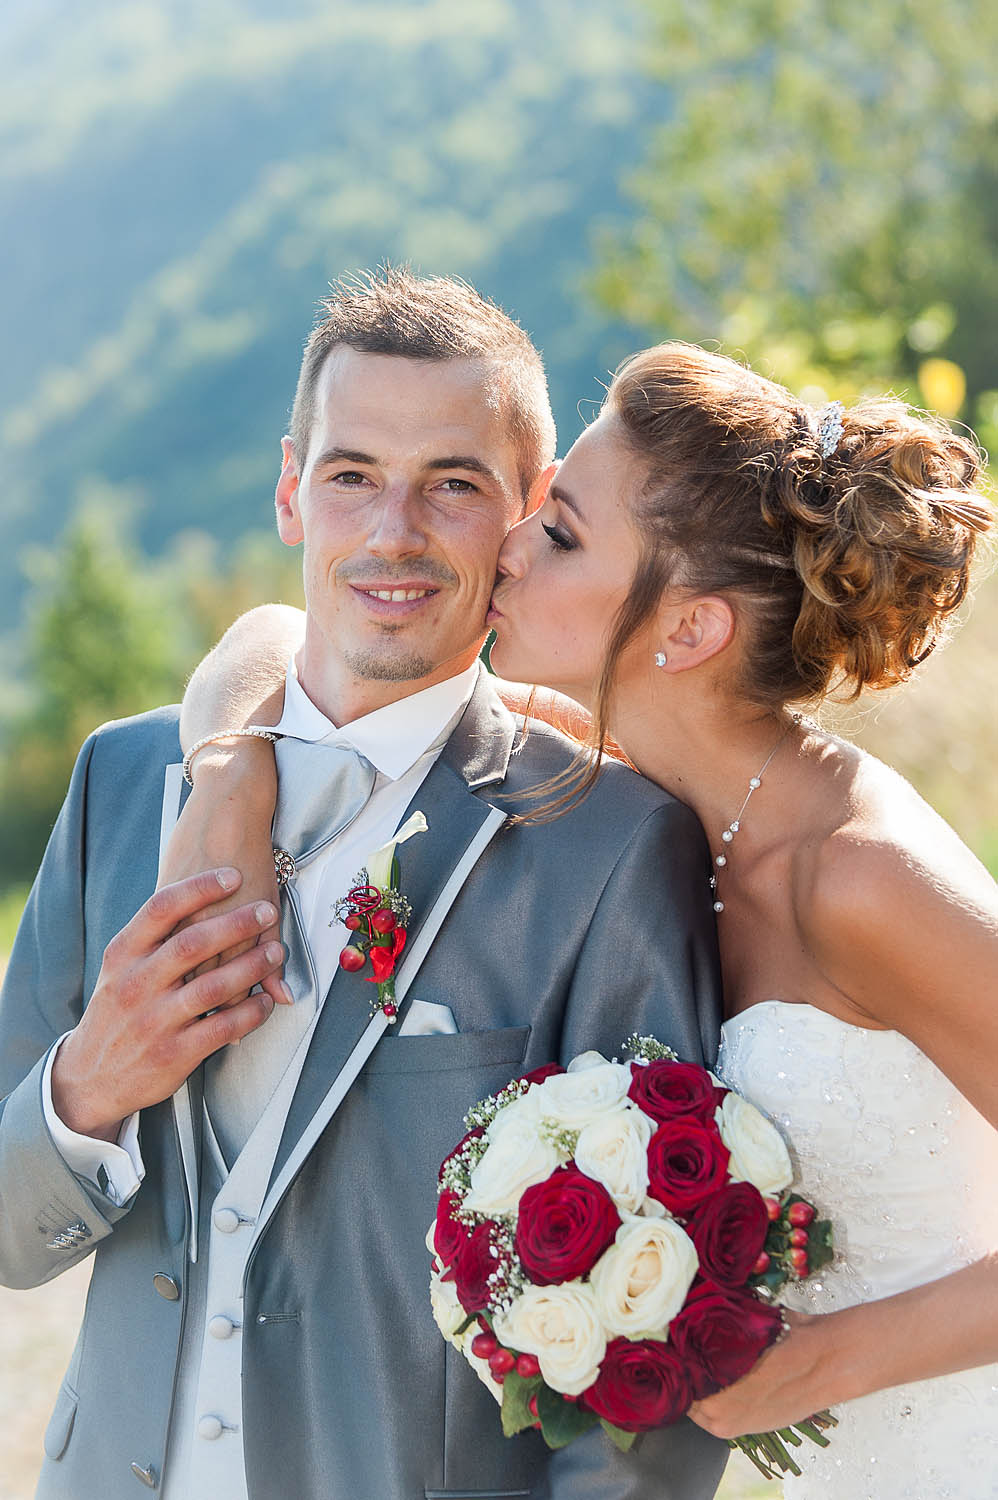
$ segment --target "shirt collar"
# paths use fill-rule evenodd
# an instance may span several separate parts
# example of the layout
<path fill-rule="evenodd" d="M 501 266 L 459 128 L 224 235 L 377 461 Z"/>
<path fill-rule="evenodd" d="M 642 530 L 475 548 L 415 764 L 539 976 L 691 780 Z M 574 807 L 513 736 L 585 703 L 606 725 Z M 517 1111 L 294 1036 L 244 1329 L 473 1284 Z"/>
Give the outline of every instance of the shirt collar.
<path fill-rule="evenodd" d="M 355 749 L 369 760 L 381 774 L 398 781 L 423 755 L 441 745 L 472 696 L 481 668 L 477 662 L 452 678 L 387 705 L 337 728 L 309 698 L 299 682 L 293 656 L 287 670 L 284 711 L 275 733 L 312 742 L 321 740 Z"/>

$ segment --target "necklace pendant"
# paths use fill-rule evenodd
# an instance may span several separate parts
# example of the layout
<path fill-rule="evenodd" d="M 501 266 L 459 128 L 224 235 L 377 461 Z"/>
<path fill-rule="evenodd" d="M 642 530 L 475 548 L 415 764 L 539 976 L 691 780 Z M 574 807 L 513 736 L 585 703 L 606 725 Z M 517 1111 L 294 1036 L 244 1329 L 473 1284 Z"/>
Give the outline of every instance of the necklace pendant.
<path fill-rule="evenodd" d="M 724 911 L 724 902 L 718 900 L 713 903 L 713 908 L 714 912 L 719 914 Z"/>

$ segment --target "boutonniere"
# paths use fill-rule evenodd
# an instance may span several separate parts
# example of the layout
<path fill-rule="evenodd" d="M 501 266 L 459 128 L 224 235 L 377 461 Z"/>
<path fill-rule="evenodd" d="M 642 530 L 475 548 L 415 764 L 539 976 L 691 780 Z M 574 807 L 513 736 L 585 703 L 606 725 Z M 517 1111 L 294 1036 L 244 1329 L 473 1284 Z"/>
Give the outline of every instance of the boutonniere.
<path fill-rule="evenodd" d="M 371 1016 L 382 1010 L 390 1023 L 398 1015 L 395 999 L 395 973 L 398 959 L 404 948 L 412 913 L 411 904 L 398 888 L 399 870 L 396 847 L 414 835 L 426 831 L 428 826 L 424 815 L 417 811 L 411 815 L 391 840 L 369 856 L 365 869 L 358 874 L 350 891 L 334 903 L 332 921 L 340 920 L 353 935 L 351 941 L 340 953 L 339 964 L 347 972 L 360 972 L 370 959 L 373 975 L 366 976 L 367 982 L 377 984 L 377 1000 L 372 1002 Z"/>

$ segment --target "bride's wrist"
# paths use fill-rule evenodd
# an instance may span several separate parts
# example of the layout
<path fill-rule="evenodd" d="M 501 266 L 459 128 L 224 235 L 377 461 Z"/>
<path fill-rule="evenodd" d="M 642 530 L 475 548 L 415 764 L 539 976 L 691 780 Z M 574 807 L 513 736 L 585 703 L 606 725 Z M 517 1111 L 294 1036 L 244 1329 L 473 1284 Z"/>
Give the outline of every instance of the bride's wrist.
<path fill-rule="evenodd" d="M 277 775 L 272 741 L 261 737 L 241 736 L 221 738 L 204 745 L 189 762 L 193 794 L 211 787 L 213 797 L 233 795 L 259 802 L 274 801 Z"/>

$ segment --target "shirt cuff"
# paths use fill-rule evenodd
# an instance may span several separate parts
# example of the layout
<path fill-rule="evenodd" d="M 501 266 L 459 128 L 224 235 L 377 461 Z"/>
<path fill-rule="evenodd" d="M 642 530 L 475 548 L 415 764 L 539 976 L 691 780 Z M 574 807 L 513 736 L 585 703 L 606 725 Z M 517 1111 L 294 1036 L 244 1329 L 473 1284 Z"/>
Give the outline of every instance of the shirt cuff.
<path fill-rule="evenodd" d="M 134 1195 L 146 1175 L 138 1140 L 139 1113 L 135 1112 L 124 1120 L 115 1143 L 78 1134 L 65 1125 L 56 1112 L 52 1099 L 51 1076 L 54 1059 L 68 1031 L 51 1048 L 42 1077 L 42 1101 L 45 1123 L 57 1148 L 67 1165 L 74 1173 L 90 1182 L 116 1206 L 124 1206 Z"/>

